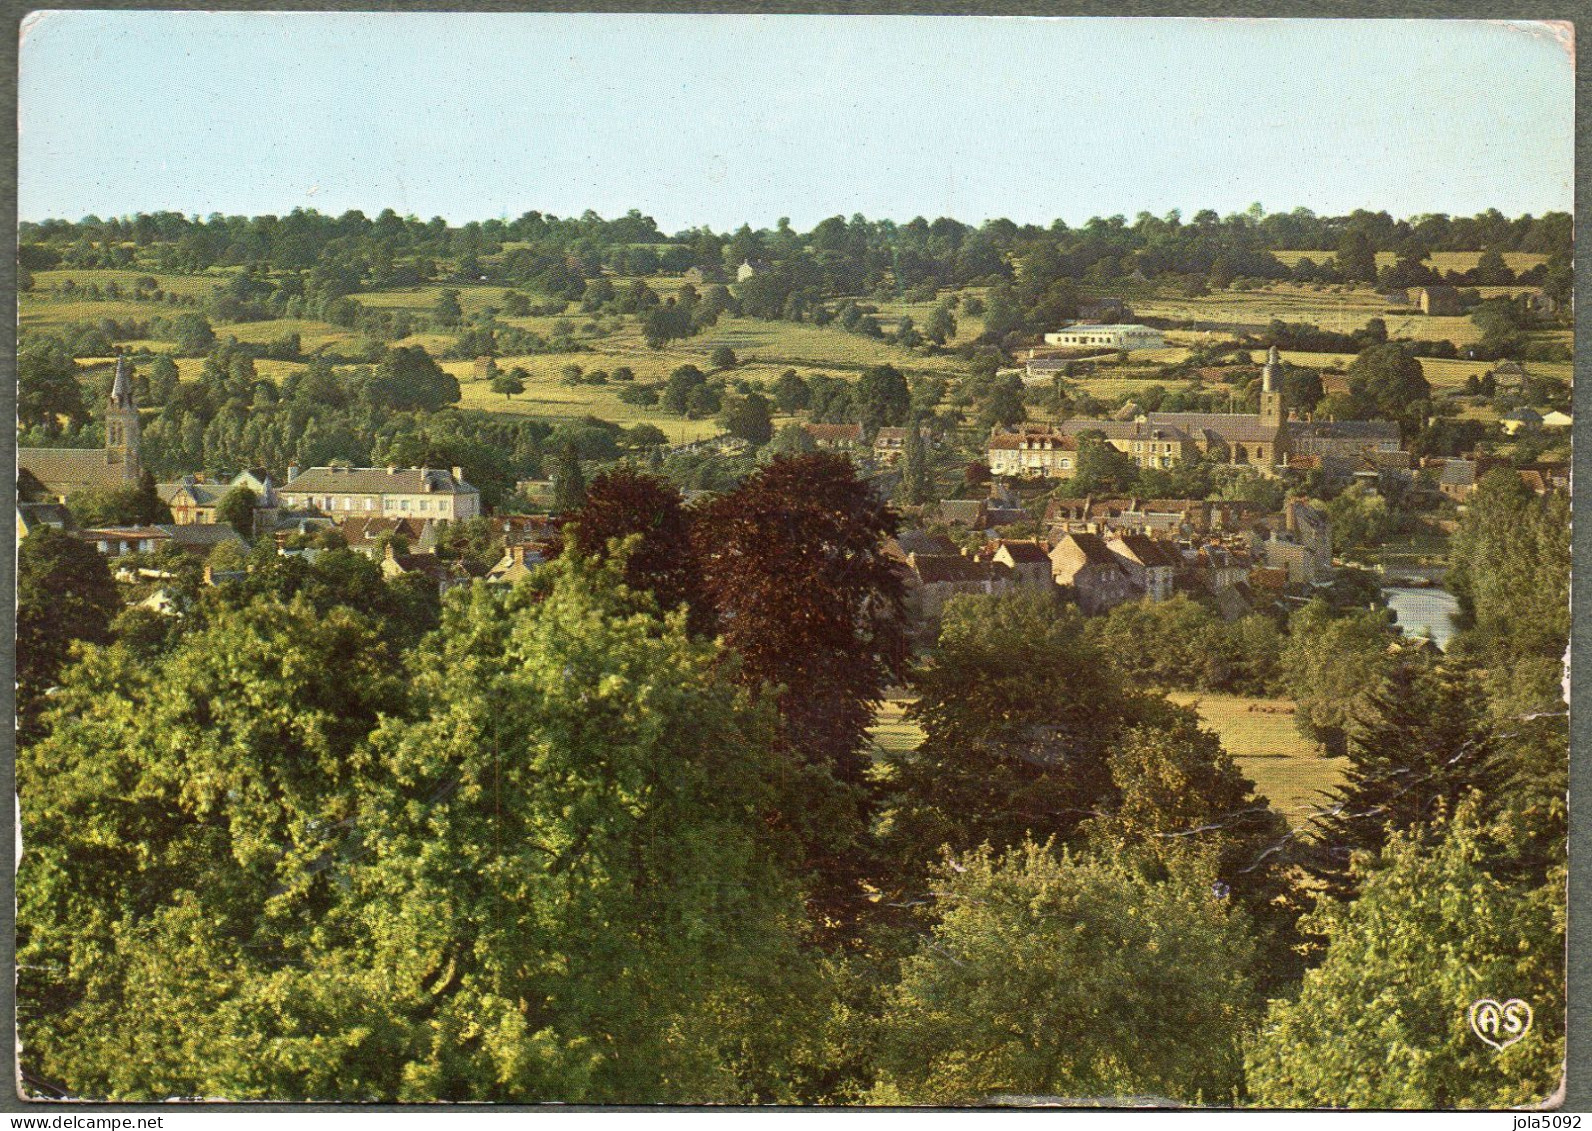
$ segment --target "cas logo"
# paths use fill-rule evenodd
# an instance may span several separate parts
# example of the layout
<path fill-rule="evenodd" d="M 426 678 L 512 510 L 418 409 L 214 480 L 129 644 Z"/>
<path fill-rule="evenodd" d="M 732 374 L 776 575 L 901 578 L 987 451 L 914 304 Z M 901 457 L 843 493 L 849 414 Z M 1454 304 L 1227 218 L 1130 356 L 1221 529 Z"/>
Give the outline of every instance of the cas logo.
<path fill-rule="evenodd" d="M 1515 998 L 1501 1003 L 1488 997 L 1471 1003 L 1468 1014 L 1470 1027 L 1480 1040 L 1497 1049 L 1501 1050 L 1521 1040 L 1530 1030 L 1533 1019 L 1532 1009 L 1527 1002 Z"/>

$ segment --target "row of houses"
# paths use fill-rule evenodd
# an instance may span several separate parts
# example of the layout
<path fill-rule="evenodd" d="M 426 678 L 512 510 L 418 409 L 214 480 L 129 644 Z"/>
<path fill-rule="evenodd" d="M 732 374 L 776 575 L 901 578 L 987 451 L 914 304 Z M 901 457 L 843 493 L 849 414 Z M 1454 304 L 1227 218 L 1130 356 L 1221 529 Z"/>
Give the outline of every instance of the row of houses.
<path fill-rule="evenodd" d="M 1198 515 L 1201 509 L 1221 505 L 1190 502 L 1173 523 L 1158 520 L 1173 512 L 1137 508 L 1138 499 L 1119 507 L 1104 500 L 1058 515 L 1045 539 L 994 539 L 975 552 L 962 553 L 947 536 L 917 531 L 901 533 L 885 550 L 902 567 L 911 614 L 921 622 L 937 621 L 947 600 L 962 594 L 993 594 L 1026 587 L 1075 602 L 1084 615 L 1098 615 L 1133 599 L 1167 600 L 1180 591 L 1211 597 L 1223 615 L 1234 619 L 1256 608 L 1256 591 L 1277 592 L 1330 583 L 1332 567 L 1330 526 L 1324 513 L 1299 500 L 1289 500 L 1281 514 L 1263 517 Z M 1212 527 L 1212 516 L 1238 520 L 1224 530 Z"/>
<path fill-rule="evenodd" d="M 908 430 L 904 427 L 881 427 L 875 432 L 871 443 L 867 442 L 866 433 L 860 423 L 830 424 L 809 422 L 802 425 L 803 429 L 819 449 L 853 454 L 867 452 L 878 462 L 891 465 L 901 458 L 904 452 Z M 929 426 L 921 426 L 920 435 L 926 447 L 939 446 Z"/>

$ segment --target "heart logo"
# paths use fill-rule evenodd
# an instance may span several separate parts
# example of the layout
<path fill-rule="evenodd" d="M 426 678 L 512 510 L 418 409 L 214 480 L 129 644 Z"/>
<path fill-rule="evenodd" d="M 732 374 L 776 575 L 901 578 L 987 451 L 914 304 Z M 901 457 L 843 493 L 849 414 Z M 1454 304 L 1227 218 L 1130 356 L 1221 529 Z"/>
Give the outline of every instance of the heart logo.
<path fill-rule="evenodd" d="M 1471 1003 L 1468 1014 L 1470 1027 L 1480 1040 L 1500 1051 L 1521 1040 L 1530 1030 L 1534 1017 L 1529 1003 L 1519 999 L 1510 999 L 1502 1003 L 1487 997 Z"/>

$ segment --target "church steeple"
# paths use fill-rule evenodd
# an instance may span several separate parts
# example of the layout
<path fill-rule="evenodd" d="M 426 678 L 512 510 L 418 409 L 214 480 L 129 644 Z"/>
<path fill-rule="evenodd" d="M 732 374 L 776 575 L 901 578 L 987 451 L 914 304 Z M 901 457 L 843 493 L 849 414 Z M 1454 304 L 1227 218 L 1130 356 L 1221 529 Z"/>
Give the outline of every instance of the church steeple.
<path fill-rule="evenodd" d="M 1274 344 L 1269 350 L 1267 361 L 1262 371 L 1262 388 L 1260 396 L 1260 423 L 1266 427 L 1280 427 L 1285 419 L 1285 413 L 1280 385 L 1281 372 L 1279 350 Z"/>
<path fill-rule="evenodd" d="M 106 450 L 107 462 L 113 466 L 120 465 L 124 482 L 137 483 L 141 474 L 140 448 L 141 432 L 140 417 L 133 392 L 131 378 L 125 355 L 118 354 L 116 373 L 106 407 L 105 422 Z"/>

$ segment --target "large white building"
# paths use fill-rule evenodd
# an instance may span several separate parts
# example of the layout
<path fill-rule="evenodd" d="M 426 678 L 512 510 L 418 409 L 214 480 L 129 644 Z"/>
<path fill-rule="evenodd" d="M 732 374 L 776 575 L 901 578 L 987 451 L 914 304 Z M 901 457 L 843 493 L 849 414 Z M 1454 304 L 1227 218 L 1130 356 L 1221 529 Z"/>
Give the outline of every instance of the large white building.
<path fill-rule="evenodd" d="M 1096 324 L 1078 323 L 1044 335 L 1046 345 L 1066 347 L 1086 347 L 1095 346 L 1117 350 L 1158 349 L 1166 347 L 1164 337 L 1160 330 L 1136 324 Z"/>
<path fill-rule="evenodd" d="M 463 480 L 462 469 L 396 468 L 356 468 L 331 466 L 311 468 L 300 472 L 290 467 L 290 478 L 278 494 L 283 507 L 291 509 L 314 509 L 336 518 L 354 516 L 411 517 L 456 520 L 471 518 L 481 513 L 478 490 Z"/>

